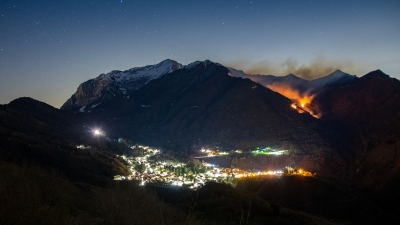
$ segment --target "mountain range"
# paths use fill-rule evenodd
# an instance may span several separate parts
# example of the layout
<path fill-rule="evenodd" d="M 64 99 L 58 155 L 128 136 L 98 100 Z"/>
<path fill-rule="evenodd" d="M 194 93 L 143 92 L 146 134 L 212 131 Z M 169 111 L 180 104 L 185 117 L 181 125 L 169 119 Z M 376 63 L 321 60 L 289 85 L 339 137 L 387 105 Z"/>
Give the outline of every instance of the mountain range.
<path fill-rule="evenodd" d="M 251 75 L 207 60 L 194 62 L 185 66 L 175 61 L 168 59 L 157 64 L 123 71 L 113 71 L 82 83 L 74 94 L 62 105 L 61 110 L 84 114 L 89 114 L 91 118 L 101 123 L 110 135 L 127 138 L 142 143 L 163 147 L 190 154 L 203 147 L 217 148 L 226 150 L 237 149 L 250 149 L 260 146 L 270 146 L 282 149 L 289 149 L 293 154 L 277 164 L 287 164 L 305 167 L 322 175 L 336 178 L 365 187 L 383 186 L 400 177 L 396 172 L 399 140 L 395 134 L 399 128 L 398 104 L 394 104 L 400 91 L 398 81 L 377 70 L 359 78 L 337 70 L 326 76 L 312 80 L 305 80 L 292 74 L 282 77 L 270 75 Z M 294 110 L 290 106 L 296 100 L 299 108 Z M 301 98 L 307 98 L 307 103 L 300 106 Z"/>
<path fill-rule="evenodd" d="M 26 97 L 16 99 L 5 105 L 0 105 L 0 167 L 8 166 L 3 161 L 15 163 L 24 167 L 26 161 L 60 172 L 60 176 L 72 181 L 79 190 L 68 193 L 60 192 L 60 196 L 96 192 L 91 185 L 107 186 L 115 174 L 125 175 L 130 173 L 125 163 L 117 154 L 124 154 L 132 149 L 116 140 L 125 140 L 161 148 L 177 157 L 190 158 L 198 153 L 201 148 L 210 148 L 224 151 L 241 149 L 248 150 L 263 147 L 288 150 L 290 154 L 278 157 L 253 157 L 247 154 L 228 157 L 216 157 L 217 162 L 242 167 L 248 170 L 267 170 L 287 166 L 303 168 L 318 175 L 310 179 L 303 177 L 283 177 L 279 179 L 250 179 L 239 181 L 237 189 L 221 184 L 209 184 L 202 188 L 199 196 L 185 190 L 173 191 L 157 187 L 153 191 L 185 211 L 198 198 L 197 212 L 212 218 L 209 208 L 213 211 L 223 209 L 224 220 L 229 217 L 231 211 L 238 210 L 242 205 L 241 199 L 235 206 L 227 200 L 240 196 L 252 199 L 256 195 L 257 208 L 262 216 L 266 210 L 281 219 L 290 219 L 288 208 L 340 221 L 348 221 L 357 224 L 374 224 L 395 219 L 399 210 L 396 205 L 400 197 L 400 139 L 398 135 L 400 131 L 400 81 L 389 76 L 378 70 L 359 77 L 338 70 L 316 80 L 306 80 L 291 74 L 281 77 L 270 75 L 251 75 L 208 60 L 194 62 L 187 65 L 168 59 L 157 64 L 120 71 L 113 71 L 82 83 L 74 94 L 58 109 L 37 100 Z M 40 171 L 26 175 L 25 182 L 36 184 L 32 177 L 53 177 Z M 101 129 L 105 136 L 97 137 L 92 135 L 93 129 Z M 9 185 L 18 172 L 6 173 Z M 48 187 L 47 179 L 38 186 Z M 124 188 L 118 191 L 125 200 Z M 281 213 L 279 203 L 286 207 Z M 291 213 L 298 218 L 303 214 Z M 26 193 L 29 197 L 36 194 Z"/>

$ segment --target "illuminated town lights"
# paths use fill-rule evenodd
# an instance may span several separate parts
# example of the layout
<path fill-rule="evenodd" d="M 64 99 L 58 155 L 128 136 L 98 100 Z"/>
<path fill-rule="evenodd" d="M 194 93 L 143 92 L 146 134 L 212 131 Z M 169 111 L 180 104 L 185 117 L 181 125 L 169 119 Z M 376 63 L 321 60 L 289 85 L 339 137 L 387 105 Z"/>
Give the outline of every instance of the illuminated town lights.
<path fill-rule="evenodd" d="M 146 183 L 157 183 L 161 182 L 173 186 L 185 186 L 192 189 L 196 189 L 203 186 L 207 181 L 226 182 L 226 178 L 247 178 L 252 179 L 263 175 L 274 176 L 289 176 L 293 175 L 310 176 L 316 176 L 311 173 L 300 168 L 285 167 L 285 173 L 283 170 L 255 171 L 248 171 L 237 168 L 223 168 L 203 161 L 202 164 L 203 165 L 202 172 L 197 171 L 193 174 L 187 174 L 185 163 L 178 162 L 176 163 L 161 161 L 157 161 L 149 160 L 150 157 L 160 153 L 156 149 L 144 146 L 142 154 L 145 156 L 139 157 L 120 155 L 119 157 L 125 160 L 129 165 L 132 175 L 126 176 L 127 177 L 119 175 L 113 177 L 116 180 L 137 180 L 142 187 Z M 284 154 L 288 154 L 288 150 L 277 150 L 270 147 L 259 147 L 255 150 L 251 152 L 255 154 L 260 154 L 273 155 L 282 153 Z M 135 170 L 136 167 L 141 164 L 140 170 Z M 213 151 L 218 153 L 222 153 L 218 151 Z M 183 169 L 175 169 L 177 168 L 185 168 Z"/>

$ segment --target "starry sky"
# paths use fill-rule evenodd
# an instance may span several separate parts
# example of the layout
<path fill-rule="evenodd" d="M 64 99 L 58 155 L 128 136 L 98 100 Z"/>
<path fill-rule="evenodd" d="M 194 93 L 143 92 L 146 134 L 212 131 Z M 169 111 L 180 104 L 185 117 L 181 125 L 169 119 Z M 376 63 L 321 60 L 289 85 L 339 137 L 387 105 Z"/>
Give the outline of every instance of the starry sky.
<path fill-rule="evenodd" d="M 80 83 L 112 70 L 125 70 L 129 68 L 154 64 L 169 58 L 184 64 L 207 59 L 250 73 L 284 75 L 296 72 L 300 67 L 319 68 L 313 76 L 323 76 L 322 71 L 337 69 L 359 76 L 373 70 L 379 69 L 393 77 L 400 79 L 400 0 L 338 0 L 334 1 L 322 0 L 281 0 L 277 1 L 253 0 L 248 1 L 234 0 L 177 0 L 173 1 L 137 0 L 0 0 L 0 104 L 5 104 L 18 97 L 28 96 L 47 103 L 58 108 L 73 94 Z"/>

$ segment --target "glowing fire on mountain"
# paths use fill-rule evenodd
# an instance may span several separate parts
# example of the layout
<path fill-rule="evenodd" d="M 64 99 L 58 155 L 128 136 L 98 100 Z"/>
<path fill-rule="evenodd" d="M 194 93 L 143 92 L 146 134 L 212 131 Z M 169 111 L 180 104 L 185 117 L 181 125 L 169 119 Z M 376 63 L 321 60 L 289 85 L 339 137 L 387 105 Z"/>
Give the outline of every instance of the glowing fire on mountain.
<path fill-rule="evenodd" d="M 310 109 L 310 104 L 315 96 L 308 93 L 309 92 L 301 93 L 297 90 L 293 90 L 289 85 L 282 83 L 274 83 L 270 85 L 267 85 L 267 88 L 271 89 L 273 91 L 277 92 L 293 101 L 291 105 L 291 107 L 300 113 L 308 112 L 308 113 L 316 118 L 320 117 Z"/>

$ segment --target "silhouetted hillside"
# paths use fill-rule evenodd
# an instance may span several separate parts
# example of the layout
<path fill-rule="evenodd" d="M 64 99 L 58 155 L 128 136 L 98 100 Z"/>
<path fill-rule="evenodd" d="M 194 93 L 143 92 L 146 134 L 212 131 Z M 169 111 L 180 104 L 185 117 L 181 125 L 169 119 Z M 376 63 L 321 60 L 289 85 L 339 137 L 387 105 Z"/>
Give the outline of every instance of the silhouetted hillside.
<path fill-rule="evenodd" d="M 297 176 L 290 176 L 277 178 L 273 177 L 267 178 L 254 178 L 242 179 L 238 181 L 237 188 L 242 192 L 253 193 L 262 199 L 282 206 L 339 222 L 346 222 L 350 224 L 389 224 L 400 219 L 398 213 L 400 210 L 396 199 L 388 196 L 383 196 L 369 191 L 345 187 L 340 185 L 313 177 Z"/>
<path fill-rule="evenodd" d="M 27 164 L 17 165 L 0 160 L 0 173 L 2 180 L 0 184 L 0 224 L 4 225 L 35 224 L 49 225 L 58 224 L 62 225 L 67 224 L 142 224 L 146 225 L 159 224 L 201 224 L 193 219 L 187 219 L 185 213 L 173 208 L 162 202 L 153 194 L 131 182 L 109 182 L 103 187 L 99 187 L 86 183 L 73 183 L 68 180 L 62 178 L 59 173 L 54 172 L 49 169 L 44 169 L 38 164 L 25 165 Z"/>
<path fill-rule="evenodd" d="M 394 181 L 400 179 L 400 173 L 398 173 L 400 166 L 400 139 L 398 134 L 400 133 L 400 81 L 390 77 L 379 70 L 368 73 L 359 79 L 351 85 L 342 87 L 329 89 L 315 99 L 315 105 L 324 115 L 320 118 L 329 123 L 334 124 L 346 134 L 348 141 L 348 150 L 352 157 L 348 164 L 348 179 L 360 186 L 375 187 L 381 187 Z"/>
<path fill-rule="evenodd" d="M 112 178 L 115 174 L 127 174 L 129 172 L 121 160 L 115 156 L 111 142 L 104 140 L 106 139 L 93 137 L 90 128 L 85 126 L 85 122 L 74 114 L 56 109 L 44 103 L 28 98 L 20 98 L 7 105 L 0 105 L 0 158 L 7 161 L 20 163 L 25 162 L 36 162 L 42 165 L 58 170 L 72 180 L 89 181 L 99 181 Z M 78 149 L 79 144 L 88 148 L 83 149 Z"/>

